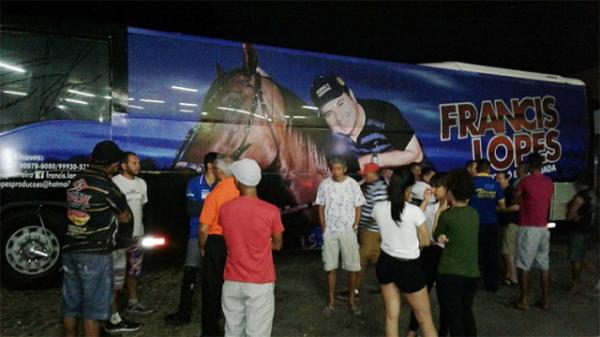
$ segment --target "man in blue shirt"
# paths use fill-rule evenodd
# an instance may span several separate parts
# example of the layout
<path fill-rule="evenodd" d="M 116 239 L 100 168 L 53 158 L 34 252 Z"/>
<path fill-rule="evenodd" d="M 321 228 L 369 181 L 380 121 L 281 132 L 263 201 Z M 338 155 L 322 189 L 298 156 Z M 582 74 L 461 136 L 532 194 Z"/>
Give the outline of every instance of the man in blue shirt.
<path fill-rule="evenodd" d="M 191 320 L 191 311 L 192 299 L 195 291 L 197 280 L 197 275 L 201 266 L 201 255 L 198 247 L 198 238 L 199 216 L 202 210 L 204 200 L 216 185 L 217 179 L 214 173 L 213 166 L 218 154 L 210 151 L 204 158 L 204 174 L 192 178 L 188 183 L 186 191 L 186 206 L 187 212 L 190 218 L 189 223 L 189 236 L 184 267 L 184 273 L 181 287 L 179 307 L 177 312 L 165 316 L 165 320 L 167 324 L 176 325 L 188 324 Z"/>
<path fill-rule="evenodd" d="M 480 159 L 477 163 L 477 174 L 473 178 L 474 192 L 469 201 L 469 205 L 477 210 L 480 219 L 479 234 L 479 262 L 484 283 L 486 290 L 494 292 L 498 289 L 497 274 L 497 269 L 498 249 L 497 245 L 499 225 L 497 209 L 505 209 L 505 200 L 503 191 L 499 184 L 490 176 L 491 165 L 489 161 L 485 159 Z"/>

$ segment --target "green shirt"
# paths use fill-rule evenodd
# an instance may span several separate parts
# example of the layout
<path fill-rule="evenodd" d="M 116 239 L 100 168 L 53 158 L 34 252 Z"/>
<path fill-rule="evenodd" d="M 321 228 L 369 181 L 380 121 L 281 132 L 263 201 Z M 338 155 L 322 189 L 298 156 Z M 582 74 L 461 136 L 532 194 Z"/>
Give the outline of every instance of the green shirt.
<path fill-rule="evenodd" d="M 434 235 L 435 240 L 441 235 L 445 234 L 449 240 L 446 244 L 438 267 L 438 274 L 452 274 L 467 277 L 479 277 L 478 256 L 478 243 L 479 217 L 477 211 L 473 208 L 469 206 L 463 207 L 454 207 L 444 212 L 440 215 Z"/>

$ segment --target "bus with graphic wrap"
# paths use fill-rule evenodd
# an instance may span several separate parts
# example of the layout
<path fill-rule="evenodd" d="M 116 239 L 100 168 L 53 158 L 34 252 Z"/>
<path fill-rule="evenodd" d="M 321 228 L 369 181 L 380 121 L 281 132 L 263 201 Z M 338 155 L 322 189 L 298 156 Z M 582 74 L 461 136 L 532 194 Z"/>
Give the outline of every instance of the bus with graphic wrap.
<path fill-rule="evenodd" d="M 370 161 L 389 169 L 420 161 L 440 172 L 463 166 L 470 159 L 488 158 L 494 171 L 505 171 L 513 178 L 518 166 L 534 151 L 545 157 L 544 172 L 558 182 L 570 182 L 588 166 L 588 115 L 584 82 L 551 75 L 450 62 L 418 65 L 404 64 L 280 48 L 129 27 L 81 25 L 41 26 L 17 19 L 3 18 L 0 40 L 0 207 L 2 275 L 5 282 L 24 285 L 42 285 L 56 279 L 60 268 L 60 244 L 66 228 L 65 189 L 70 179 L 87 167 L 90 151 L 99 140 L 112 139 L 124 150 L 136 152 L 141 160 L 142 176 L 148 183 L 149 204 L 145 230 L 167 238 L 169 252 L 181 252 L 185 247 L 188 220 L 185 210 L 185 185 L 190 178 L 202 172 L 202 157 L 213 150 L 236 158 L 254 158 L 263 169 L 263 179 L 258 188 L 260 197 L 278 206 L 286 228 L 284 242 L 285 249 L 319 249 L 320 232 L 313 202 L 319 182 L 328 176 L 327 160 L 333 155 L 345 157 L 351 174 L 355 174 Z M 346 104 L 339 114 L 328 111 L 327 106 L 342 96 Z"/>

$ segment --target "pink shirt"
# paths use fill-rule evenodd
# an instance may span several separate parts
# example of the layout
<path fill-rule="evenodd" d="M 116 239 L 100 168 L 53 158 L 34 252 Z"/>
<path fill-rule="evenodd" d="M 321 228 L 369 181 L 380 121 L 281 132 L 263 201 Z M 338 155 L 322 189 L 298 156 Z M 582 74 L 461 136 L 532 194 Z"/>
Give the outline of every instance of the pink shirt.
<path fill-rule="evenodd" d="M 517 193 L 521 193 L 520 209 L 519 226 L 545 227 L 548 222 L 548 216 L 552 197 L 554 189 L 550 178 L 540 173 L 535 173 L 523 178 L 518 185 L 517 189 Z"/>
<path fill-rule="evenodd" d="M 224 274 L 224 280 L 264 284 L 275 282 L 276 278 L 271 249 L 271 238 L 273 233 L 280 233 L 284 231 L 279 210 L 276 206 L 254 197 L 241 196 L 226 203 L 220 208 L 219 217 L 227 248 L 227 257 Z"/>

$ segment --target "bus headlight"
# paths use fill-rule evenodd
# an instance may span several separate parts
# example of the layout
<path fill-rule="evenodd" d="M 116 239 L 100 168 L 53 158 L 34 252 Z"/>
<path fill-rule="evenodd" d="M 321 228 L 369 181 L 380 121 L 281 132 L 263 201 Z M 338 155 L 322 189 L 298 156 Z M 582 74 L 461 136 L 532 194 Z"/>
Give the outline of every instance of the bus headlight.
<path fill-rule="evenodd" d="M 149 236 L 145 236 L 141 239 L 140 243 L 143 248 L 150 249 L 156 248 L 160 247 L 165 246 L 166 242 L 165 238 L 156 236 L 148 235 Z"/>

